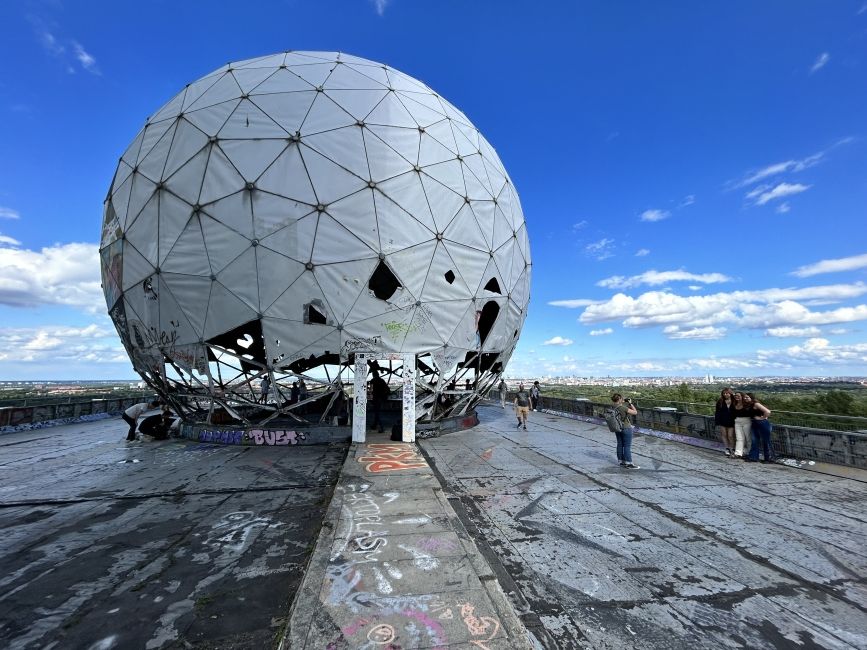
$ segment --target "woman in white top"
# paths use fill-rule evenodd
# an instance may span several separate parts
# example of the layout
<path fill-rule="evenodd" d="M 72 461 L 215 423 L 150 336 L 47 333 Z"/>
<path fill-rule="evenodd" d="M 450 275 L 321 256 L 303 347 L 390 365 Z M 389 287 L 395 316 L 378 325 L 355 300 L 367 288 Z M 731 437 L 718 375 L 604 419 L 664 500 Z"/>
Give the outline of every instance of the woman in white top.
<path fill-rule="evenodd" d="M 160 403 L 159 400 L 153 400 L 149 402 L 138 403 L 126 409 L 122 416 L 123 420 L 129 424 L 129 430 L 126 441 L 135 441 L 135 432 L 138 420 L 145 411 L 158 407 Z"/>

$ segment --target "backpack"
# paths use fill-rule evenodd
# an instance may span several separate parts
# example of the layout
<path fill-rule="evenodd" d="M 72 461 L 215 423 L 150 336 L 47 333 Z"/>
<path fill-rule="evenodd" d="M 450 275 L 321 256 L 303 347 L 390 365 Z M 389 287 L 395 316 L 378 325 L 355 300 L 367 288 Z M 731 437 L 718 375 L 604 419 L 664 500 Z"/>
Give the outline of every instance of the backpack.
<path fill-rule="evenodd" d="M 608 407 L 603 413 L 603 417 L 608 426 L 608 427 L 611 432 L 621 432 L 623 428 L 621 417 L 619 410 L 613 407 Z"/>

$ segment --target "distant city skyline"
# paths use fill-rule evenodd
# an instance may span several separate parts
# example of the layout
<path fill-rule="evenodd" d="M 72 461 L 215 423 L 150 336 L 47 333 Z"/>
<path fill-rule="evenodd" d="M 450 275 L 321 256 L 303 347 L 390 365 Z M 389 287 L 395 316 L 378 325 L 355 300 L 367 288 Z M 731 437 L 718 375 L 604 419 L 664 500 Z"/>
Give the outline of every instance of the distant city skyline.
<path fill-rule="evenodd" d="M 36 0 L 0 5 L 0 49 L 9 63 L 0 87 L 0 132 L 5 154 L 0 161 L 0 377 L 54 379 L 136 377 L 107 315 L 100 285 L 98 255 L 102 206 L 118 158 L 148 117 L 186 84 L 224 63 L 288 49 L 340 51 L 383 62 L 428 84 L 467 115 L 497 150 L 518 191 L 528 227 L 533 263 L 530 311 L 506 376 L 860 376 L 867 370 L 867 240 L 862 233 L 867 195 L 867 84 L 867 14 L 863 0 L 793 3 L 780 0 L 734 6 L 729 3 L 552 3 L 480 2 L 451 6 L 426 0 L 324 0 L 318 3 L 262 2 L 250 13 L 220 1 L 148 6 L 95 0 L 76 5 Z"/>

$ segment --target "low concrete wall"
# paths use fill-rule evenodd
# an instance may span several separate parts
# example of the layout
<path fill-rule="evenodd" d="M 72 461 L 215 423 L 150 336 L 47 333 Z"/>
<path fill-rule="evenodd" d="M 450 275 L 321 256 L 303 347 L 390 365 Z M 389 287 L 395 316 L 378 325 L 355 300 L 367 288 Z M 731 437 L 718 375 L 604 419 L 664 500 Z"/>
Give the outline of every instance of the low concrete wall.
<path fill-rule="evenodd" d="M 827 430 L 798 426 L 773 424 L 772 413 L 772 442 L 775 453 L 779 456 L 818 461 L 867 469 L 867 434 Z M 663 409 L 638 407 L 637 427 L 664 431 L 717 442 L 721 440 L 715 425 L 713 417 Z M 565 414 L 593 418 L 604 424 L 602 413 L 610 404 L 597 403 L 586 400 L 572 400 L 542 396 L 540 406 L 544 409 Z"/>
<path fill-rule="evenodd" d="M 270 428 L 197 424 L 183 423 L 181 427 L 181 437 L 200 442 L 250 446 L 287 446 L 321 444 L 351 440 L 351 427 L 329 426 L 301 426 L 281 428 Z"/>
<path fill-rule="evenodd" d="M 133 396 L 124 398 L 95 399 L 72 402 L 68 401 L 32 406 L 12 406 L 0 407 L 0 433 L 11 432 L 103 418 L 118 415 L 131 406 L 146 399 L 141 396 Z"/>

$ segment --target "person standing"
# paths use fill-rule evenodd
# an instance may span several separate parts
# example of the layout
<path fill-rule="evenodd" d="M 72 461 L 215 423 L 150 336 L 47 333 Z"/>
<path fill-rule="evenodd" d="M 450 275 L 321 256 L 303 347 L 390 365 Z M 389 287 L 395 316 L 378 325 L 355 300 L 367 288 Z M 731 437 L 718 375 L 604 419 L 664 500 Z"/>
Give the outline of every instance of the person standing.
<path fill-rule="evenodd" d="M 634 432 L 631 416 L 637 415 L 637 410 L 633 404 L 631 398 L 625 400 L 620 393 L 614 393 L 611 398 L 616 412 L 618 413 L 621 424 L 621 431 L 615 433 L 617 440 L 617 444 L 616 453 L 620 466 L 629 469 L 641 469 L 638 465 L 633 464 L 632 459 L 631 450 Z"/>
<path fill-rule="evenodd" d="M 721 437 L 725 447 L 725 456 L 730 458 L 735 448 L 734 411 L 734 406 L 732 390 L 729 387 L 722 390 L 721 395 L 716 404 L 714 421 L 716 426 L 720 427 Z"/>
<path fill-rule="evenodd" d="M 734 458 L 744 458 L 745 446 L 749 444 L 751 434 L 752 412 L 752 404 L 747 402 L 744 394 L 740 392 L 736 392 L 733 397 L 734 401 L 733 409 L 736 444 L 734 454 Z"/>
<path fill-rule="evenodd" d="M 265 403 L 267 402 L 271 384 L 269 376 L 265 375 L 262 379 L 260 383 L 260 402 Z"/>
<path fill-rule="evenodd" d="M 156 408 L 160 405 L 159 400 L 153 400 L 149 402 L 138 403 L 126 409 L 122 415 L 122 419 L 130 426 L 126 439 L 128 441 L 135 441 L 135 432 L 138 420 L 145 411 Z"/>
<path fill-rule="evenodd" d="M 503 409 L 505 409 L 505 405 L 508 389 L 506 382 L 501 377 L 501 379 L 498 385 L 498 390 L 499 392 L 501 405 Z"/>
<path fill-rule="evenodd" d="M 540 386 L 538 381 L 534 381 L 534 383 L 530 390 L 531 403 L 531 407 L 533 411 L 538 411 L 538 407 L 540 395 Z"/>
<path fill-rule="evenodd" d="M 752 418 L 751 427 L 752 443 L 748 456 L 744 459 L 749 462 L 755 462 L 759 460 L 760 448 L 764 456 L 764 463 L 771 462 L 772 455 L 770 438 L 771 430 L 771 425 L 768 419 L 771 412 L 769 409 L 757 401 L 752 393 L 748 393 L 747 395 L 751 401 L 752 407 Z"/>
<path fill-rule="evenodd" d="M 383 405 L 388 397 L 389 391 L 388 384 L 381 378 L 376 370 L 373 370 L 373 378 L 371 382 L 371 392 L 373 412 L 373 426 L 376 427 L 379 433 L 383 433 L 384 429 L 381 419 L 381 412 Z"/>
<path fill-rule="evenodd" d="M 524 388 L 523 383 L 520 383 L 514 402 L 516 410 L 516 415 L 518 419 L 517 428 L 521 428 L 522 424 L 524 430 L 527 430 L 527 423 L 530 406 L 530 395 Z"/>

